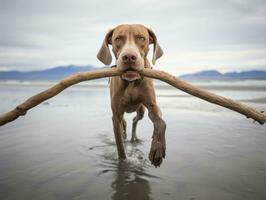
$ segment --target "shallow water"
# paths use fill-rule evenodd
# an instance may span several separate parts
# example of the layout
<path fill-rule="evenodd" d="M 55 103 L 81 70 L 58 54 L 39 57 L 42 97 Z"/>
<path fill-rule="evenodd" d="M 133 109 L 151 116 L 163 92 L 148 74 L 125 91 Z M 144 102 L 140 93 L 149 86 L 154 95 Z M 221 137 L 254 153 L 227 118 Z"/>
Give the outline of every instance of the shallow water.
<path fill-rule="evenodd" d="M 157 90 L 158 102 L 162 110 L 167 126 L 166 138 L 167 142 L 167 149 L 166 156 L 160 168 L 155 168 L 150 164 L 148 157 L 153 127 L 146 114 L 144 119 L 139 124 L 137 133 L 142 142 L 138 144 L 130 144 L 127 139 L 125 143 L 128 159 L 124 161 L 118 161 L 112 128 L 109 92 L 107 87 L 93 87 L 79 86 L 68 89 L 56 97 L 33 109 L 25 116 L 0 128 L 0 199 L 72 199 L 77 200 L 82 199 L 156 199 L 160 200 L 167 199 L 219 199 L 224 200 L 257 199 L 266 200 L 266 129 L 251 120 L 231 111 L 189 96 L 174 89 L 162 87 Z M 266 90 L 266 86 L 260 82 L 251 89 L 238 89 L 238 85 L 233 90 L 234 82 L 229 88 L 218 84 L 208 88 L 217 93 L 235 99 L 241 100 L 261 110 L 266 110 Z M 45 84 L 34 86 L 30 85 L 2 84 L 0 86 L 0 112 L 2 113 L 9 110 L 30 96 L 46 88 Z M 131 121 L 134 115 L 125 115 L 128 123 L 128 138 L 130 138 Z M 258 102 L 254 99 L 263 99 Z"/>

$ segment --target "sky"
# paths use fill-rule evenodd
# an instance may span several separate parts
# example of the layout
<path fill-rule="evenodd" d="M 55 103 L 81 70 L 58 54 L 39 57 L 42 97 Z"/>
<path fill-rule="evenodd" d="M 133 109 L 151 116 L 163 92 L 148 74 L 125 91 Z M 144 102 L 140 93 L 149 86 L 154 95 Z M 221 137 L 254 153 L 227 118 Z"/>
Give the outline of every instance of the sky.
<path fill-rule="evenodd" d="M 131 0 L 127 1 L 123 0 L 71 0 L 0 0 L 0 71 L 13 70 L 27 71 L 45 69 L 57 66 L 74 64 L 79 65 L 92 65 L 98 67 L 104 66 L 96 57 L 97 53 L 108 30 L 119 24 L 128 23 L 140 23 L 150 27 L 156 34 L 158 40 L 165 54 L 157 61 L 155 69 L 165 70 L 176 75 L 204 70 L 235 71 L 258 69 L 266 70 L 266 0 L 190 0 L 184 1 L 164 0 Z"/>

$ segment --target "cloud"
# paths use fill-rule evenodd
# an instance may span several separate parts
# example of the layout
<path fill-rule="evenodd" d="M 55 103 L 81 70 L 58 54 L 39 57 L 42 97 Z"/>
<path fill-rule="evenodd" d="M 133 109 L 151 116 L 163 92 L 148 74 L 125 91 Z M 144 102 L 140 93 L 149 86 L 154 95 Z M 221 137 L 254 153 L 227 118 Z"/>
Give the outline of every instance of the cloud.
<path fill-rule="evenodd" d="M 229 71 L 245 69 L 265 69 L 266 63 L 266 49 L 262 49 L 258 50 L 244 50 L 230 51 L 226 50 L 210 51 L 199 51 L 177 52 L 168 54 L 163 58 L 159 61 L 158 66 L 162 66 L 163 69 L 171 73 L 180 75 L 181 74 L 197 71 L 209 69 L 210 70 L 214 70 L 214 69 L 222 71 L 222 72 Z"/>
<path fill-rule="evenodd" d="M 167 64 L 167 69 L 174 73 L 179 73 L 180 69 L 191 71 L 202 69 L 210 67 L 218 68 L 222 70 L 232 69 L 266 68 L 262 55 L 265 57 L 266 29 L 266 2 L 262 0 L 230 0 L 220 1 L 216 0 L 168 1 L 135 0 L 125 1 L 119 0 L 115 1 L 59 0 L 48 0 L 44 1 L 36 0 L 0 0 L 1 5 L 0 10 L 0 70 L 9 69 L 27 70 L 48 68 L 55 65 L 74 64 L 91 64 L 97 66 L 103 66 L 96 58 L 97 52 L 108 29 L 122 23 L 143 23 L 150 27 L 156 32 L 161 45 L 164 49 L 165 55 L 157 64 Z M 242 52 L 253 52 L 247 54 Z"/>

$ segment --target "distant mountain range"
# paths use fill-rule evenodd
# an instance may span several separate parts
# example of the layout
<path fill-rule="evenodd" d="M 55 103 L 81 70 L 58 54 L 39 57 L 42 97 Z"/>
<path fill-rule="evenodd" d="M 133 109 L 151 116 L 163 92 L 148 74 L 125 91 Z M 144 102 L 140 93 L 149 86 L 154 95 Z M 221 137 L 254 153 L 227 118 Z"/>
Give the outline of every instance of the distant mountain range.
<path fill-rule="evenodd" d="M 25 72 L 17 71 L 0 71 L 0 80 L 59 80 L 74 73 L 95 70 L 100 69 L 89 65 L 85 66 L 67 65 L 69 66 L 60 66 L 44 70 L 36 71 L 29 71 Z M 221 73 L 215 70 L 206 70 L 208 71 L 203 71 L 191 74 L 186 74 L 178 77 L 182 79 L 193 80 L 216 80 L 237 79 L 266 79 L 266 71 L 260 70 L 253 70 L 249 71 L 235 72 Z"/>
<path fill-rule="evenodd" d="M 85 66 L 67 65 L 69 66 L 60 66 L 44 70 L 36 71 L 29 71 L 25 72 L 17 71 L 6 71 L 0 72 L 0 80 L 59 80 L 65 77 L 75 73 L 80 72 L 89 71 L 99 69 L 97 68 L 89 65 Z"/>
<path fill-rule="evenodd" d="M 196 72 L 198 73 L 186 74 L 181 76 L 178 78 L 189 80 L 224 80 L 243 79 L 266 79 L 266 71 L 262 70 L 254 70 L 238 72 L 233 72 L 221 73 L 215 70 L 205 70 L 207 71 Z"/>

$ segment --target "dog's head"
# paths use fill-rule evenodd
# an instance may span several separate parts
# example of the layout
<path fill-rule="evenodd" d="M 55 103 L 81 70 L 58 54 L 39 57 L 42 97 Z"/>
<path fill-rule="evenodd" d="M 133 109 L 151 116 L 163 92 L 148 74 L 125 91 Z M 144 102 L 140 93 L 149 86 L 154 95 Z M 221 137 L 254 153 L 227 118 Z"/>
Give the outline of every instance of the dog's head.
<path fill-rule="evenodd" d="M 116 65 L 119 70 L 123 71 L 122 78 L 127 81 L 134 81 L 141 78 L 137 71 L 142 70 L 145 66 L 145 60 L 147 56 L 149 49 L 149 45 L 152 44 L 154 45 L 153 50 L 152 64 L 154 65 L 157 59 L 163 55 L 163 51 L 159 45 L 155 34 L 149 29 L 142 25 L 136 24 L 128 25 L 120 25 L 113 29 L 108 32 L 105 37 L 101 48 L 98 53 L 97 58 L 106 65 L 110 65 L 112 58 L 108 45 L 112 45 L 112 49 L 116 60 Z"/>

